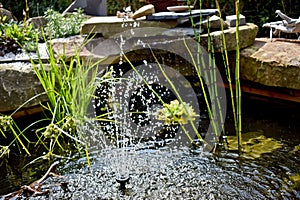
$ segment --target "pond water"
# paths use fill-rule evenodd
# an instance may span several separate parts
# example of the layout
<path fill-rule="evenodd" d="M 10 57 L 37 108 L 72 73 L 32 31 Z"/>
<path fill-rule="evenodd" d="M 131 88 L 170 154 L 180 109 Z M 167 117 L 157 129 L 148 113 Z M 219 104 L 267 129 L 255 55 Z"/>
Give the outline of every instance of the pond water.
<path fill-rule="evenodd" d="M 117 149 L 91 149 L 91 168 L 87 169 L 85 155 L 74 155 L 69 161 L 60 163 L 56 172 L 64 178 L 48 178 L 41 189 L 50 189 L 48 196 L 32 197 L 32 199 L 300 199 L 299 177 L 296 184 L 295 179 L 300 173 L 300 150 L 295 148 L 300 142 L 299 105 L 283 104 L 272 104 L 247 98 L 243 100 L 243 132 L 258 132 L 268 137 L 272 137 L 281 143 L 282 147 L 255 159 L 246 159 L 241 157 L 235 152 L 222 151 L 216 154 L 186 147 L 174 148 L 166 146 L 156 149 L 146 148 L 135 151 L 128 150 L 125 157 L 119 156 L 121 152 Z M 42 176 L 47 167 L 39 165 L 29 168 L 22 173 L 5 169 L 3 163 L 1 169 L 0 195 L 19 189 L 22 184 L 28 184 Z M 122 164 L 126 165 L 126 170 L 131 177 L 124 190 L 120 190 L 116 178 L 115 166 L 121 168 Z M 230 118 L 227 118 L 226 126 L 229 131 L 231 126 Z M 62 182 L 66 182 L 65 188 L 60 186 Z M 18 164 L 23 161 L 14 161 Z"/>

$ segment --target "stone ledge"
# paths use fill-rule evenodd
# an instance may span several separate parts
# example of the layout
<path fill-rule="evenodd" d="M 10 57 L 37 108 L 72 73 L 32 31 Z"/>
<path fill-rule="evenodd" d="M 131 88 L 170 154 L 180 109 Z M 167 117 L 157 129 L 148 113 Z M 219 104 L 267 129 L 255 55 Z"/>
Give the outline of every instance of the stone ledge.
<path fill-rule="evenodd" d="M 158 27 L 163 28 L 172 28 L 176 27 L 178 24 L 177 20 L 172 20 L 164 22 L 164 21 L 160 22 L 156 21 L 148 21 L 143 17 L 136 20 L 130 19 L 124 20 L 123 18 L 119 18 L 115 16 L 107 16 L 105 17 L 93 17 L 86 21 L 82 23 L 81 30 L 81 34 L 93 35 L 94 33 L 100 34 L 105 38 L 109 38 L 117 34 L 130 30 L 134 28 Z"/>
<path fill-rule="evenodd" d="M 242 49 L 252 45 L 256 37 L 258 30 L 258 26 L 252 23 L 248 23 L 239 27 L 240 35 L 239 48 Z M 226 43 L 226 50 L 229 51 L 235 51 L 236 49 L 236 29 L 234 26 L 233 28 L 225 29 L 224 32 Z M 213 39 L 213 43 L 215 52 L 222 52 L 223 48 L 222 35 L 222 31 L 215 31 L 210 34 Z M 201 42 L 200 40 L 201 45 L 205 46 L 206 48 L 208 45 L 208 34 L 204 34 L 202 35 L 201 36 Z"/>
<path fill-rule="evenodd" d="M 0 64 L 0 92 L 1 96 L 0 101 L 0 112 L 13 111 L 30 99 L 36 95 L 40 94 L 44 91 L 35 73 L 32 69 L 31 64 L 27 63 L 22 63 L 20 62 L 18 63 Z M 46 96 L 40 96 L 26 104 L 23 108 L 28 108 L 34 106 L 39 105 L 40 102 L 47 100 Z"/>
<path fill-rule="evenodd" d="M 265 85 L 270 86 L 280 87 L 292 89 L 300 89 L 300 47 L 299 43 L 295 42 L 276 41 L 270 42 L 270 40 L 266 38 L 257 38 L 252 46 L 245 49 L 241 50 L 241 75 L 242 79 L 251 81 Z"/>

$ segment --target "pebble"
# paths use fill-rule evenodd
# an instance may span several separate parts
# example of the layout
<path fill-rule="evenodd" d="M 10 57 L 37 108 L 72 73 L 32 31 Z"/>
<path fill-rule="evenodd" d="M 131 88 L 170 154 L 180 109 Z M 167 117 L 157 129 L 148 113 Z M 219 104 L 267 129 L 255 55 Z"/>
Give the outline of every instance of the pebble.
<path fill-rule="evenodd" d="M 16 54 L 12 52 L 7 53 L 2 56 L 0 56 L 0 62 L 4 60 L 8 60 L 12 61 L 14 60 L 19 61 L 28 60 L 29 62 L 30 58 L 35 59 L 39 58 L 37 52 L 29 52 L 21 51 L 23 52 L 19 53 Z M 48 56 L 46 45 L 45 43 L 41 43 L 39 44 L 38 45 L 38 50 L 41 56 L 41 58 L 47 58 Z"/>

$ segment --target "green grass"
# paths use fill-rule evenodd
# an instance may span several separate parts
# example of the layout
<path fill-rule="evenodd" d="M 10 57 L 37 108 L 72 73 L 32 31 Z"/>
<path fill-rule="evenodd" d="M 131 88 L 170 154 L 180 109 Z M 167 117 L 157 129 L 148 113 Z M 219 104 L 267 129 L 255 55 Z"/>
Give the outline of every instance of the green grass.
<path fill-rule="evenodd" d="M 49 146 L 47 148 L 49 152 L 53 152 L 56 146 L 60 147 L 63 151 L 63 147 L 61 143 L 66 137 L 76 142 L 78 149 L 83 146 L 87 148 L 84 135 L 79 131 L 78 127 L 82 126 L 87 118 L 88 107 L 94 97 L 94 93 L 98 84 L 103 80 L 98 78 L 98 65 L 101 60 L 95 63 L 82 59 L 79 54 L 80 49 L 78 49 L 74 46 L 76 54 L 70 58 L 66 58 L 65 55 L 55 55 L 50 40 L 49 51 L 49 57 L 48 64 L 44 64 L 40 58 L 37 64 L 33 60 L 32 62 L 33 68 L 45 91 L 48 98 L 48 102 L 42 105 L 50 114 L 49 118 L 50 122 L 48 126 L 41 128 L 37 132 L 40 142 L 45 145 L 44 140 L 50 140 Z"/>

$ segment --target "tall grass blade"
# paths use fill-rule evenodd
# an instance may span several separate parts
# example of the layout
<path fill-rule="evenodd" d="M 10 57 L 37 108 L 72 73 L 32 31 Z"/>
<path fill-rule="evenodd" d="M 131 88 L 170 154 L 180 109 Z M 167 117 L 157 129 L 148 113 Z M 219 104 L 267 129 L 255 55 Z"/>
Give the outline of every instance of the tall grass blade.
<path fill-rule="evenodd" d="M 241 95 L 240 76 L 240 51 L 239 40 L 240 36 L 239 29 L 240 16 L 239 5 L 239 0 L 236 0 L 235 4 L 236 8 L 236 61 L 235 72 L 236 92 L 236 103 L 237 123 L 237 127 L 238 125 L 236 132 L 238 140 L 238 149 L 240 153 L 242 149 L 242 128 L 241 109 Z"/>

